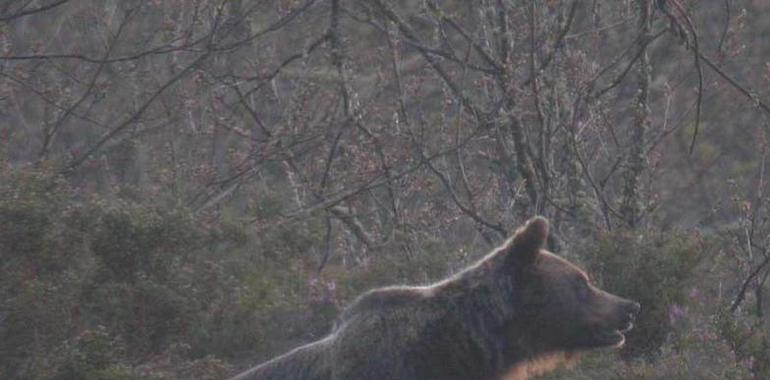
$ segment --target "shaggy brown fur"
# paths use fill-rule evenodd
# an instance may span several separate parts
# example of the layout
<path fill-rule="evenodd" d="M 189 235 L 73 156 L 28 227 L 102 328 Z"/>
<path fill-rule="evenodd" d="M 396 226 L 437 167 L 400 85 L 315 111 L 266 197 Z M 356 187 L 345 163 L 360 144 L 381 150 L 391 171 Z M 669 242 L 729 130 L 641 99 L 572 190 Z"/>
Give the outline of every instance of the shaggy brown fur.
<path fill-rule="evenodd" d="M 581 351 L 599 347 L 617 347 L 624 343 L 623 332 L 630 330 L 633 317 L 639 310 L 639 304 L 607 293 L 591 285 L 587 275 L 571 263 L 543 249 L 548 232 L 548 222 L 542 218 L 534 218 L 516 232 L 508 241 L 475 264 L 456 275 L 430 286 L 416 287 L 399 286 L 376 289 L 361 296 L 341 314 L 331 334 L 322 340 L 304 346 L 238 375 L 234 380 L 455 380 L 467 379 L 490 380 L 520 380 L 549 371 L 564 363 L 575 362 Z"/>

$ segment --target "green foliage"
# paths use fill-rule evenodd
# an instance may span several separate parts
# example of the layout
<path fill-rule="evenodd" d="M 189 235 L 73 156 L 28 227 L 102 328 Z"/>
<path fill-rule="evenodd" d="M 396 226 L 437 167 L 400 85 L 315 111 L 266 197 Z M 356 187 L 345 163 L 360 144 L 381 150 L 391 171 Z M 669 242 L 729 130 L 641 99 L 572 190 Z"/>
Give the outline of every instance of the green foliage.
<path fill-rule="evenodd" d="M 182 290 L 173 288 L 169 285 L 148 280 L 143 280 L 132 284 L 117 282 L 107 282 L 98 284 L 93 290 L 89 290 L 87 299 L 89 312 L 96 316 L 115 331 L 126 337 L 132 347 L 136 349 L 155 351 L 177 338 L 186 331 L 187 325 L 186 320 L 191 311 L 198 305 L 192 294 L 187 294 Z"/>
<path fill-rule="evenodd" d="M 0 261 L 5 266 L 17 267 L 36 274 L 40 272 L 57 272 L 67 265 L 72 263 L 71 256 L 79 254 L 78 243 L 82 243 L 81 232 L 88 227 L 82 216 L 69 201 L 72 196 L 71 190 L 45 170 L 29 169 L 0 174 Z"/>
<path fill-rule="evenodd" d="M 0 267 L 0 377 L 18 379 L 222 379 L 233 372 L 229 361 L 268 357 L 325 334 L 342 307 L 365 290 L 394 283 L 425 284 L 445 276 L 451 264 L 464 259 L 463 251 L 443 240 L 427 237 L 394 237 L 393 242 L 353 257 L 332 256 L 321 274 L 318 265 L 325 237 L 323 219 L 313 217 L 289 223 L 261 226 L 256 234 L 235 220 L 211 222 L 161 197 L 149 199 L 121 190 L 112 198 L 86 197 L 71 190 L 45 167 L 0 171 Z M 664 378 L 743 379 L 768 377 L 769 337 L 758 320 L 739 316 L 703 317 L 711 312 L 694 304 L 686 295 L 697 281 L 693 274 L 704 256 L 705 243 L 682 233 L 636 235 L 623 231 L 603 235 L 576 251 L 605 289 L 641 301 L 644 309 L 621 360 L 609 352 L 590 354 L 578 367 L 548 376 L 553 379 L 655 379 Z M 279 203 L 258 206 L 261 213 L 280 213 L 280 194 L 265 196 Z"/>
<path fill-rule="evenodd" d="M 213 356 L 207 356 L 203 358 L 185 362 L 177 372 L 176 378 L 187 379 L 214 380 L 219 380 L 227 377 L 229 370 L 229 366 L 224 361 Z"/>
<path fill-rule="evenodd" d="M 121 380 L 137 380 L 141 378 L 133 374 L 130 368 L 120 364 L 114 363 L 115 358 L 123 355 L 125 348 L 121 341 L 111 336 L 104 326 L 98 326 L 93 330 L 86 330 L 72 340 L 67 341 L 54 357 L 53 373 L 48 374 L 44 372 L 38 375 L 45 379 L 69 379 L 102 380 L 114 379 Z"/>
<path fill-rule="evenodd" d="M 102 265 L 109 271 L 108 276 L 121 281 L 134 282 L 137 278 L 150 276 L 163 279 L 169 276 L 172 269 L 179 265 L 177 263 L 202 243 L 201 232 L 197 230 L 190 213 L 179 209 L 165 210 L 119 200 L 107 203 L 102 201 L 95 206 L 95 211 L 98 222 L 91 244 L 93 252 L 101 261 Z"/>
<path fill-rule="evenodd" d="M 191 290 L 192 279 L 179 277 L 185 266 L 195 263 L 194 254 L 204 242 L 205 232 L 194 223 L 190 213 L 182 209 L 165 209 L 119 200 L 110 202 L 94 202 L 92 214 L 99 223 L 92 233 L 91 246 L 93 254 L 99 261 L 99 272 L 92 280 L 86 290 L 88 306 L 93 314 L 97 315 L 112 328 L 127 337 L 132 347 L 139 349 L 157 350 L 184 332 L 188 326 L 187 319 L 200 305 Z"/>
<path fill-rule="evenodd" d="M 654 357 L 638 358 L 623 360 L 613 351 L 594 352 L 587 354 L 575 368 L 562 370 L 544 377 L 550 380 L 565 379 L 576 380 L 602 379 L 635 380 L 679 379 L 694 379 L 717 380 L 726 379 L 743 380 L 765 378 L 757 372 L 757 361 L 747 359 L 734 349 L 730 341 L 723 338 L 719 333 L 721 321 L 702 315 L 691 315 L 687 323 L 675 325 L 673 331 Z"/>
<path fill-rule="evenodd" d="M 585 355 L 581 362 L 574 368 L 566 368 L 545 376 L 540 380 L 592 380 L 596 379 L 619 380 L 695 379 L 710 380 L 749 380 L 755 378 L 747 367 L 735 355 L 724 341 L 716 340 L 701 341 L 686 350 L 678 349 L 667 343 L 662 346 L 657 357 L 654 361 L 639 358 L 623 362 L 614 352 L 596 352 Z"/>
<path fill-rule="evenodd" d="M 83 275 L 88 273 L 93 263 L 83 251 L 84 241 L 83 231 L 89 228 L 78 210 L 71 191 L 45 169 L 28 169 L 0 173 L 0 274 L 0 320 L 0 377 L 9 377 L 19 369 L 26 367 L 36 368 L 43 362 L 43 358 L 60 342 L 68 337 L 75 327 Z"/>
<path fill-rule="evenodd" d="M 671 313 L 685 304 L 687 292 L 696 272 L 696 267 L 702 257 L 705 246 L 693 237 L 676 232 L 660 233 L 650 233 L 645 236 L 627 231 L 618 231 L 600 236 L 596 245 L 582 248 L 583 256 L 589 259 L 590 273 L 597 278 L 604 288 L 614 293 L 639 301 L 643 309 L 633 329 L 627 336 L 627 343 L 623 351 L 624 356 L 655 355 L 671 333 Z"/>
<path fill-rule="evenodd" d="M 0 263 L 3 275 L 0 283 L 0 378 L 64 378 L 109 379 L 132 378 L 131 357 L 140 353 L 160 352 L 173 342 L 189 339 L 191 328 L 204 315 L 211 313 L 209 301 L 220 296 L 226 289 L 224 282 L 203 282 L 193 274 L 206 265 L 203 255 L 207 246 L 217 246 L 227 235 L 210 232 L 185 208 L 119 199 L 85 198 L 65 186 L 45 166 L 39 169 L 27 168 L 0 172 Z M 120 342 L 121 349 L 106 349 L 115 342 Z M 207 280 L 218 281 L 227 276 L 218 276 Z"/>
<path fill-rule="evenodd" d="M 721 312 L 714 317 L 715 323 L 719 336 L 726 340 L 730 347 L 732 352 L 737 356 L 740 361 L 746 364 L 752 371 L 757 378 L 770 378 L 770 329 L 765 321 L 745 315 L 733 315 L 726 312 Z"/>
<path fill-rule="evenodd" d="M 448 266 L 457 250 L 447 246 L 446 242 L 427 236 L 423 236 L 424 240 L 416 243 L 408 247 L 404 246 L 388 247 L 392 250 L 397 250 L 398 254 L 389 251 L 372 253 L 364 271 L 344 271 L 334 272 L 333 276 L 340 284 L 341 299 L 350 300 L 359 295 L 362 291 L 393 284 L 426 284 L 440 279 L 448 273 Z"/>
<path fill-rule="evenodd" d="M 208 283 L 209 288 L 202 292 L 211 294 L 211 312 L 201 314 L 193 323 L 191 336 L 195 353 L 212 352 L 223 355 L 234 355 L 252 351 L 259 355 L 279 351 L 306 340 L 308 336 L 319 336 L 328 330 L 337 311 L 334 299 L 325 299 L 315 303 L 311 298 L 311 284 L 317 264 L 317 257 L 312 255 L 311 247 L 320 246 L 321 235 L 313 232 L 321 230 L 309 222 L 273 226 L 262 230 L 259 235 L 232 249 L 220 260 L 207 260 L 191 274 L 196 278 L 198 286 Z"/>

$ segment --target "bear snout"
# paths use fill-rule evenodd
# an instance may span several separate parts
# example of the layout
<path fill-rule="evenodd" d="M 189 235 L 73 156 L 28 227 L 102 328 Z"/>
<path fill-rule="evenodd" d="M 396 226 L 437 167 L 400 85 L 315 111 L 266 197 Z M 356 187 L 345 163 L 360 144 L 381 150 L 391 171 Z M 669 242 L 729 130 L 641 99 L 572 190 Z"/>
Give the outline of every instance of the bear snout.
<path fill-rule="evenodd" d="M 638 315 L 641 309 L 641 305 L 637 302 L 621 298 L 620 300 L 619 308 L 616 309 L 622 314 L 627 315 L 633 318 Z"/>
<path fill-rule="evenodd" d="M 629 302 L 626 308 L 626 312 L 633 317 L 637 316 L 640 312 L 641 308 L 641 306 L 638 302 L 630 301 Z"/>
<path fill-rule="evenodd" d="M 633 322 L 634 322 L 641 309 L 641 305 L 637 302 L 626 300 L 623 306 L 622 315 L 623 315 L 620 326 L 621 326 L 618 330 L 622 332 L 626 332 L 630 330 L 633 326 Z"/>

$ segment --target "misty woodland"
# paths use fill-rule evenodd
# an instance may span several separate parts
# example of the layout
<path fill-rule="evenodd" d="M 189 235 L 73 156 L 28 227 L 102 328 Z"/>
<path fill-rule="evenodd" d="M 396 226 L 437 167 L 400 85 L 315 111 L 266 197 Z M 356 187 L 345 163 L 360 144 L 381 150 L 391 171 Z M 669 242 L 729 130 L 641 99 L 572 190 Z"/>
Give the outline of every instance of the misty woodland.
<path fill-rule="evenodd" d="M 171 380 L 175 379 L 330 380 L 421 380 L 770 379 L 770 126 L 770 1 L 758 0 L 5 0 L 0 1 L 0 379 Z"/>

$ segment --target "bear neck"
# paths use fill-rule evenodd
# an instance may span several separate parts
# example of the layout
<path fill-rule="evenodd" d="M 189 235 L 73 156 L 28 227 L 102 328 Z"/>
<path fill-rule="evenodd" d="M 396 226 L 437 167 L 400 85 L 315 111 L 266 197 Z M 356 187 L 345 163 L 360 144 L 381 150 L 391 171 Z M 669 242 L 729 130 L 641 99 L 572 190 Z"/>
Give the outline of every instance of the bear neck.
<path fill-rule="evenodd" d="M 528 310 L 522 295 L 522 291 L 517 284 L 517 268 L 511 268 L 503 252 L 495 251 L 474 265 L 440 283 L 435 285 L 434 295 L 450 304 L 455 312 L 459 314 L 458 318 L 473 322 L 471 326 L 473 336 L 477 338 L 475 343 L 485 345 L 483 349 L 495 353 L 493 366 L 503 371 L 541 357 L 547 353 L 545 349 L 539 349 L 537 340 L 528 333 L 528 327 L 534 311 Z"/>

